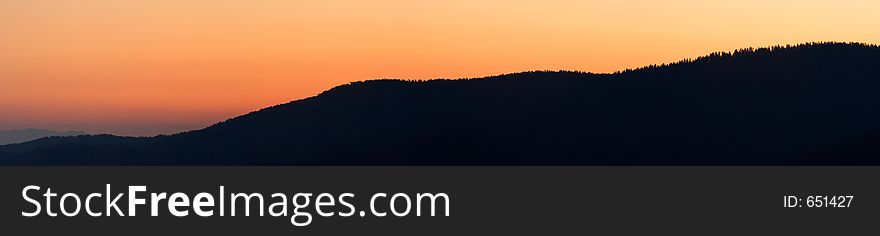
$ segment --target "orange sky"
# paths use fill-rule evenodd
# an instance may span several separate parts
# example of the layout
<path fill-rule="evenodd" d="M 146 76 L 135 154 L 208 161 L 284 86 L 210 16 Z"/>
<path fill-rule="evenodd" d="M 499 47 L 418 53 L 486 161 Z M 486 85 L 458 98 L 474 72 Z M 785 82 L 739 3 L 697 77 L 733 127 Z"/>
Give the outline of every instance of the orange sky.
<path fill-rule="evenodd" d="M 576 70 L 607 72 L 703 55 L 709 52 L 747 47 L 815 41 L 854 41 L 880 44 L 880 0 L 790 1 L 607 0 L 603 1 L 573 0 L 520 1 L 516 0 L 455 0 L 433 1 L 390 0 L 353 1 L 223 0 L 0 0 L 0 129 L 32 127 L 128 135 L 154 135 L 204 127 L 218 121 L 264 107 L 313 95 L 344 82 L 381 78 L 420 79 L 474 77 L 528 70 Z"/>

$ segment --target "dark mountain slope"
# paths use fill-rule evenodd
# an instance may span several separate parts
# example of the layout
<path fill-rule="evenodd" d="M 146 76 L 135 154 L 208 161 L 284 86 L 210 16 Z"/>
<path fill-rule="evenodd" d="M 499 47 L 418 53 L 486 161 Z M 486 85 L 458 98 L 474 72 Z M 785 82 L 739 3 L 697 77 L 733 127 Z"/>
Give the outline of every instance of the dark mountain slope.
<path fill-rule="evenodd" d="M 829 165 L 880 164 L 878 137 L 880 130 L 880 47 L 862 44 L 818 43 L 786 47 L 740 50 L 734 53 L 720 53 L 668 65 L 654 66 L 612 74 L 596 74 L 573 72 L 528 72 L 477 79 L 411 82 L 394 80 L 365 81 L 337 87 L 314 97 L 268 108 L 222 122 L 208 128 L 174 135 L 149 138 L 125 138 L 102 136 L 44 139 L 23 144 L 0 146 L 0 160 L 8 164 L 232 164 L 433 165 L 547 165 Z"/>

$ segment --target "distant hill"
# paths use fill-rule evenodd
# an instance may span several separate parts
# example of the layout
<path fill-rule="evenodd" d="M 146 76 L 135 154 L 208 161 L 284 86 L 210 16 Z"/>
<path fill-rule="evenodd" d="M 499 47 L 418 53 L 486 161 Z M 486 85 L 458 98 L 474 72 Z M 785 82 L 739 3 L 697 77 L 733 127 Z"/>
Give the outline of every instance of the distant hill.
<path fill-rule="evenodd" d="M 657 65 L 609 74 L 573 72 L 526 72 L 475 79 L 416 81 L 378 80 L 353 83 L 337 87 L 313 97 L 267 108 L 218 123 L 208 128 L 174 135 L 143 138 L 104 136 L 57 137 L 0 147 L 0 162 L 7 164 L 96 165 L 108 164 L 121 165 L 451 165 L 879 165 L 880 159 L 880 46 L 853 43 L 810 43 L 801 45 L 738 50 L 730 53 L 719 53 L 666 65 Z"/>
<path fill-rule="evenodd" d="M 85 135 L 86 133 L 76 131 L 60 132 L 50 130 L 42 129 L 18 129 L 14 130 L 0 130 L 0 145 L 19 143 L 35 140 L 40 138 L 56 136 L 74 136 Z"/>

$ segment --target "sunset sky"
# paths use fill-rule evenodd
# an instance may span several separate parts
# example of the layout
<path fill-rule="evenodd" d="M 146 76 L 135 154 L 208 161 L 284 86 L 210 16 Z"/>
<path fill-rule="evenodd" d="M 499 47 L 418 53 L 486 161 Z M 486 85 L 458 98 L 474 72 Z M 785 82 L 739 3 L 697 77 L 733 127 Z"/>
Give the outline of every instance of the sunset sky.
<path fill-rule="evenodd" d="M 719 1 L 685 0 L 658 1 L 650 0 L 553 0 L 531 1 L 509 0 L 455 0 L 433 1 L 392 0 L 349 1 L 229 0 L 0 0 L 0 129 L 42 128 L 128 135 L 151 135 L 195 129 L 267 106 L 307 97 L 345 82 L 383 78 L 421 79 L 475 77 L 529 70 L 573 70 L 608 72 L 741 48 L 816 41 L 852 41 L 880 44 L 880 0 L 817 1 L 813 0 L 743 0 Z"/>

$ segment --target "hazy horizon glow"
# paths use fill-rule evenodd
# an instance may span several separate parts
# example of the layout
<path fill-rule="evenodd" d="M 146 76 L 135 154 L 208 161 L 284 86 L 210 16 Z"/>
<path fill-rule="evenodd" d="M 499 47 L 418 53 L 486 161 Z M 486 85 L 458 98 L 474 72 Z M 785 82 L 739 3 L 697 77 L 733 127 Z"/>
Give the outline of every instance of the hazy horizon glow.
<path fill-rule="evenodd" d="M 741 48 L 819 41 L 879 43 L 880 1 L 866 0 L 820 1 L 815 0 L 741 1 L 651 0 L 593 1 L 557 0 L 410 1 L 398 0 L 355 1 L 208 0 L 56 0 L 0 0 L 0 129 L 42 128 L 128 135 L 151 135 L 195 129 L 267 106 L 307 97 L 346 82 L 383 78 L 422 79 L 476 77 L 530 70 L 577 70 L 595 72 L 609 72 Z"/>

